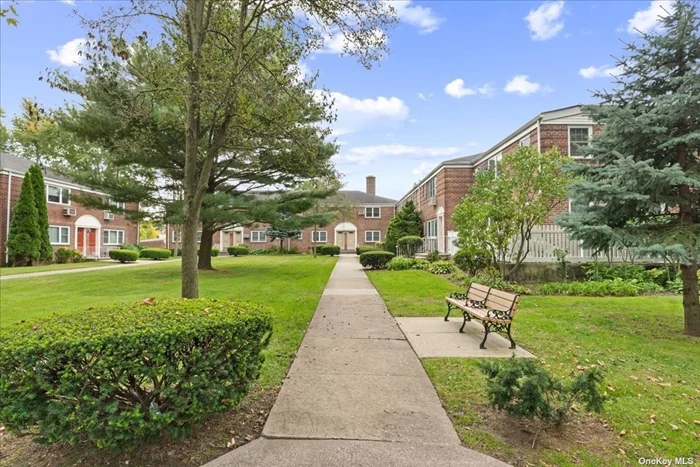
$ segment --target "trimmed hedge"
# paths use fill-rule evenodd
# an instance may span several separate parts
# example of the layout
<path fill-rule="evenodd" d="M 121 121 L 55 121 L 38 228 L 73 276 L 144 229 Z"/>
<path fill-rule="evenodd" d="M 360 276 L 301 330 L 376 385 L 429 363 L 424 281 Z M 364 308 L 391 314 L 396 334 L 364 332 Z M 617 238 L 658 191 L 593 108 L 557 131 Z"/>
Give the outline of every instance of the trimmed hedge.
<path fill-rule="evenodd" d="M 162 248 L 146 248 L 140 251 L 140 257 L 143 258 L 157 260 L 170 258 L 172 256 L 172 252 L 168 249 Z"/>
<path fill-rule="evenodd" d="M 129 249 L 114 249 L 109 251 L 109 257 L 114 260 L 121 262 L 121 263 L 138 261 L 139 256 L 139 252 Z"/>
<path fill-rule="evenodd" d="M 250 252 L 249 248 L 240 245 L 238 246 L 231 246 L 227 248 L 227 250 L 228 254 L 235 257 L 238 256 L 248 255 Z"/>
<path fill-rule="evenodd" d="M 264 358 L 262 351 L 268 345 L 272 330 L 272 319 L 267 309 L 253 304 L 200 299 L 156 301 L 148 299 L 136 304 L 123 304 L 71 313 L 10 325 L 0 332 L 0 422 L 11 432 L 20 434 L 30 428 L 38 431 L 39 441 L 47 443 L 92 443 L 99 448 L 125 448 L 156 437 L 167 432 L 174 436 L 184 435 L 190 427 L 212 414 L 225 411 L 238 404 L 259 374 Z"/>
<path fill-rule="evenodd" d="M 419 247 L 423 246 L 423 239 L 418 236 L 412 236 L 408 235 L 410 236 L 405 236 L 398 239 L 397 244 L 400 250 L 403 250 L 406 255 L 410 257 L 414 257 Z"/>
<path fill-rule="evenodd" d="M 361 254 L 359 259 L 362 266 L 367 267 L 373 269 L 381 269 L 385 268 L 388 262 L 392 260 L 395 256 L 393 253 L 385 251 L 369 251 Z"/>
<path fill-rule="evenodd" d="M 317 249 L 317 254 L 324 255 L 332 256 L 339 255 L 341 250 L 340 251 L 340 246 L 336 245 L 324 244 L 325 245 L 320 245 L 316 247 Z"/>
<path fill-rule="evenodd" d="M 427 260 L 423 259 L 419 259 L 404 257 L 395 257 L 389 261 L 386 265 L 386 269 L 390 271 L 415 270 L 426 270 L 430 264 Z"/>
<path fill-rule="evenodd" d="M 371 251 L 383 251 L 382 248 L 379 248 L 375 246 L 360 246 L 356 247 L 356 255 L 360 255 L 363 253 Z"/>

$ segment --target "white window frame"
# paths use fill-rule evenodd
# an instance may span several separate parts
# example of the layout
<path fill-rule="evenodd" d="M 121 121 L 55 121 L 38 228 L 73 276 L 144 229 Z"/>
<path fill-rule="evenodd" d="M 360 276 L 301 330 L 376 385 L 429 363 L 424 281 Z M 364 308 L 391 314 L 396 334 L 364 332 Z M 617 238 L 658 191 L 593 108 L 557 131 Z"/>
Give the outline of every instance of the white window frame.
<path fill-rule="evenodd" d="M 172 243 L 181 243 L 181 231 L 180 234 L 180 238 L 177 237 L 178 231 L 176 230 L 172 230 Z"/>
<path fill-rule="evenodd" d="M 366 230 L 365 233 L 365 243 L 374 243 L 381 242 L 381 231 L 379 230 Z M 368 234 L 371 234 L 371 238 L 369 240 L 368 238 Z M 374 234 L 377 233 L 376 240 L 374 238 Z"/>
<path fill-rule="evenodd" d="M 49 229 L 55 228 L 58 229 L 58 242 L 49 242 L 53 245 L 70 245 L 70 233 L 71 229 L 69 226 L 65 226 L 49 225 Z M 62 238 L 61 231 L 63 229 L 65 229 L 67 233 L 67 241 L 65 242 L 61 242 L 61 236 Z M 50 239 L 50 234 L 49 237 Z"/>
<path fill-rule="evenodd" d="M 498 163 L 502 160 L 503 154 L 504 153 L 500 152 L 497 155 L 488 160 L 487 166 L 488 170 L 494 170 L 494 174 L 498 177 Z"/>
<path fill-rule="evenodd" d="M 593 129 L 592 125 L 569 125 L 567 129 L 567 138 L 568 142 L 567 151 L 569 157 L 581 159 L 587 156 L 572 156 L 571 144 L 572 143 L 571 138 L 571 129 L 588 129 L 588 145 L 592 137 Z"/>
<path fill-rule="evenodd" d="M 103 245 L 120 245 L 124 243 L 125 239 L 125 230 L 109 229 L 104 229 L 102 235 L 102 239 Z M 115 232 L 117 241 L 113 242 L 109 241 L 109 236 L 111 232 Z M 120 242 L 119 240 L 120 233 L 122 239 Z M 105 234 L 107 237 L 107 241 L 105 241 Z"/>
<path fill-rule="evenodd" d="M 437 218 L 433 219 L 431 219 L 427 221 L 426 222 L 426 237 L 429 238 L 437 238 Z M 431 228 L 429 227 L 434 224 L 434 235 L 430 235 Z"/>
<path fill-rule="evenodd" d="M 110 197 L 108 197 L 107 200 L 107 204 L 108 204 L 117 208 L 118 209 L 125 209 L 125 202 L 115 201 Z"/>
<path fill-rule="evenodd" d="M 202 235 L 202 231 L 197 231 L 197 242 L 198 244 L 201 243 Z"/>
<path fill-rule="evenodd" d="M 531 139 L 529 134 L 521 139 L 520 138 L 519 145 L 521 147 L 526 146 L 530 146 L 531 142 Z"/>
<path fill-rule="evenodd" d="M 380 218 L 381 216 L 381 207 L 371 206 L 365 206 L 365 218 Z M 377 213 L 377 215 L 374 215 L 375 209 Z"/>
<path fill-rule="evenodd" d="M 65 206 L 70 206 L 71 204 L 70 196 L 71 192 L 70 188 L 68 188 L 53 184 L 49 184 L 47 183 L 45 187 L 46 189 L 46 199 L 47 203 L 60 205 Z M 49 198 L 49 190 L 50 186 L 59 190 L 59 201 L 51 201 Z M 67 200 L 64 200 L 64 190 L 68 191 L 67 192 Z"/>
<path fill-rule="evenodd" d="M 266 231 L 262 230 L 251 230 L 250 242 L 255 243 L 267 243 Z M 257 235 L 257 240 L 253 238 Z M 261 239 L 262 236 L 262 241 Z"/>
<path fill-rule="evenodd" d="M 312 233 L 312 243 L 327 243 L 328 236 L 328 232 L 325 230 L 318 230 L 313 232 Z M 321 240 L 321 234 L 323 234 L 324 238 L 325 239 Z"/>
<path fill-rule="evenodd" d="M 428 199 L 437 197 L 436 196 L 436 181 L 435 177 L 430 178 L 426 183 L 426 191 L 427 197 Z"/>

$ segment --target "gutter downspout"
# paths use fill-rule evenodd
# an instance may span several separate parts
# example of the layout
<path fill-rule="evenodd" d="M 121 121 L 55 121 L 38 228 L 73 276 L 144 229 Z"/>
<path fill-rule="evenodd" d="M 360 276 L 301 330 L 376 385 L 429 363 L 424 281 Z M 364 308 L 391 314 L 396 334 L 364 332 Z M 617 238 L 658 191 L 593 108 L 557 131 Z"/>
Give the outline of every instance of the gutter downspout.
<path fill-rule="evenodd" d="M 9 235 L 10 227 L 11 202 L 11 200 L 12 172 L 8 172 L 7 204 L 6 230 L 5 243 L 5 265 L 9 265 L 9 251 L 7 247 L 7 243 Z"/>

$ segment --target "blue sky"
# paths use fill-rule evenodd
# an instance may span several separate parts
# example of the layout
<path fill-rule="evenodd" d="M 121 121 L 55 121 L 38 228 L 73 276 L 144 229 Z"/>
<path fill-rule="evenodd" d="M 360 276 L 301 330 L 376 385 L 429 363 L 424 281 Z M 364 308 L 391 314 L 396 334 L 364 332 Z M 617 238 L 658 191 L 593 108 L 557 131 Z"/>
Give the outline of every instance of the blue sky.
<path fill-rule="evenodd" d="M 339 119 L 333 126 L 341 149 L 334 162 L 344 175 L 347 189 L 364 189 L 364 177 L 369 174 L 377 176 L 377 194 L 398 199 L 440 161 L 483 151 L 541 111 L 592 101 L 590 90 L 611 87 L 610 73 L 614 73 L 614 58 L 622 53 L 623 43 L 639 38 L 633 28 L 648 31 L 658 26 L 656 20 L 671 3 L 666 1 L 557 1 L 539 2 L 517 1 L 393 1 L 399 14 L 400 24 L 389 33 L 390 55 L 367 71 L 351 57 L 341 57 L 330 40 L 325 50 L 305 60 L 303 66 L 319 74 L 318 84 L 334 94 Z M 67 96 L 37 79 L 46 68 L 72 65 L 78 57 L 76 53 L 85 34 L 73 12 L 73 7 L 86 14 L 96 13 L 106 1 L 37 0 L 18 3 L 19 28 L 0 25 L 0 107 L 10 116 L 20 111 L 20 97 L 35 97 L 45 108 L 60 105 Z"/>

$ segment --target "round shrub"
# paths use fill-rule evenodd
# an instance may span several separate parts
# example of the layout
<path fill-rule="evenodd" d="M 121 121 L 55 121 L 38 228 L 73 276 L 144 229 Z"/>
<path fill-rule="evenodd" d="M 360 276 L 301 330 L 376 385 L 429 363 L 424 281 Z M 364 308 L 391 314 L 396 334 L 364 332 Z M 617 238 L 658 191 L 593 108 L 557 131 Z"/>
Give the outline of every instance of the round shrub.
<path fill-rule="evenodd" d="M 227 250 L 228 254 L 235 257 L 238 256 L 248 255 L 250 251 L 249 248 L 240 245 L 236 246 L 231 246 L 227 248 Z"/>
<path fill-rule="evenodd" d="M 83 254 L 81 251 L 77 250 L 72 250 L 71 253 L 71 261 L 74 263 L 78 263 L 83 261 L 84 259 Z"/>
<path fill-rule="evenodd" d="M 439 261 L 441 258 L 440 254 L 437 250 L 433 250 L 426 254 L 426 259 L 427 261 L 433 263 L 431 262 Z"/>
<path fill-rule="evenodd" d="M 133 250 L 119 249 L 114 249 L 109 251 L 109 257 L 114 260 L 121 262 L 121 263 L 137 261 L 139 257 L 139 252 Z"/>
<path fill-rule="evenodd" d="M 356 247 L 356 255 L 360 255 L 363 253 L 370 251 L 382 251 L 382 248 L 380 248 L 376 246 L 360 246 Z"/>
<path fill-rule="evenodd" d="M 385 268 L 388 262 L 395 256 L 393 253 L 385 251 L 369 251 L 361 254 L 359 258 L 362 266 L 372 269 L 381 269 Z"/>
<path fill-rule="evenodd" d="M 162 248 L 146 248 L 140 251 L 140 257 L 143 258 L 157 260 L 170 258 L 172 256 L 172 252 L 168 249 Z"/>
<path fill-rule="evenodd" d="M 148 299 L 136 304 L 123 304 L 48 317 L 8 326 L 0 331 L 0 421 L 10 432 L 20 433 L 30 428 L 38 431 L 39 442 L 74 444 L 88 440 L 100 448 L 124 448 L 156 437 L 166 432 L 176 436 L 185 434 L 189 428 L 214 413 L 225 411 L 238 404 L 258 376 L 264 359 L 261 351 L 268 345 L 272 329 L 272 320 L 267 309 L 250 304 L 202 299 L 157 301 Z"/>
<path fill-rule="evenodd" d="M 452 260 L 459 269 L 469 274 L 474 275 L 487 268 L 490 264 L 490 257 L 487 251 L 467 249 L 461 248 L 452 256 Z"/>
<path fill-rule="evenodd" d="M 414 257 L 417 251 L 423 244 L 423 239 L 418 236 L 404 236 L 399 239 L 397 243 L 399 250 L 403 252 L 410 257 Z"/>
<path fill-rule="evenodd" d="M 340 246 L 336 245 L 324 244 L 326 245 L 321 245 L 317 247 L 317 253 L 321 255 L 335 256 L 340 254 Z"/>
<path fill-rule="evenodd" d="M 56 250 L 54 254 L 56 263 L 63 264 L 69 262 L 72 258 L 72 252 L 69 248 L 65 247 L 61 247 Z"/>
<path fill-rule="evenodd" d="M 218 257 L 220 252 L 220 250 L 218 248 L 214 247 L 211 250 L 210 255 L 211 253 L 211 257 Z"/>

